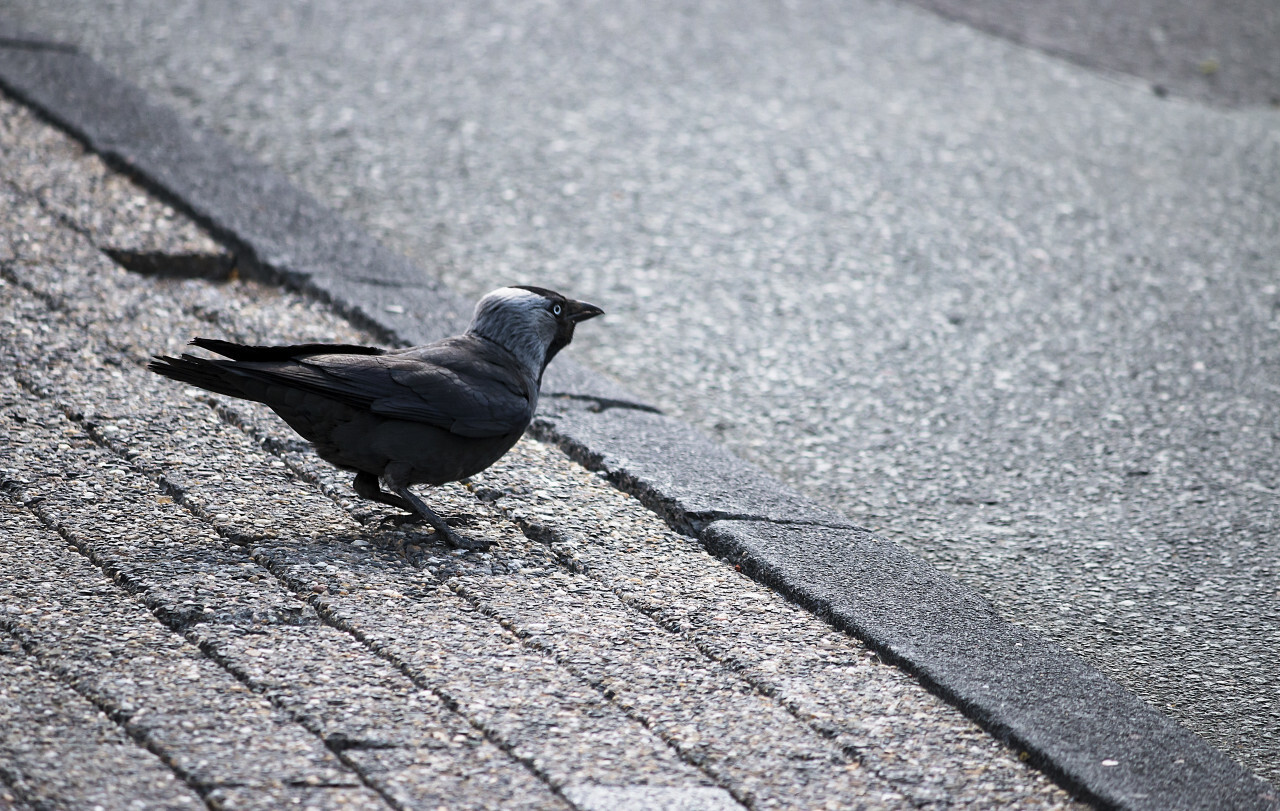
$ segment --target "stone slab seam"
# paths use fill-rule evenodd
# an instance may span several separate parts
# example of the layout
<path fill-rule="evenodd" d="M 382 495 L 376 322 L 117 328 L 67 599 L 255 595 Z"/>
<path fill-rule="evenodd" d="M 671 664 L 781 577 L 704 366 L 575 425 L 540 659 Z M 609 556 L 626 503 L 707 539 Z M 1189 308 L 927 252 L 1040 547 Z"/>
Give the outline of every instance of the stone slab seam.
<path fill-rule="evenodd" d="M 438 698 L 444 707 L 478 730 L 489 742 L 526 768 L 554 794 L 569 802 L 562 790 L 530 757 L 520 755 L 500 734 L 465 713 L 458 698 L 424 681 L 407 663 L 340 617 L 304 582 L 284 571 L 269 554 L 253 552 L 252 546 L 257 539 L 209 521 L 209 516 L 190 501 L 180 484 L 155 476 L 129 458 L 104 435 L 55 403 L 54 407 L 84 430 L 87 436 L 104 451 L 117 457 L 145 478 L 151 479 L 162 492 L 225 540 L 244 548 L 252 561 L 263 568 L 285 588 L 304 600 L 324 623 L 350 636 L 375 655 L 387 662 L 416 686 Z M 37 504 L 24 504 L 45 525 L 60 535 L 106 575 L 145 605 L 162 624 L 185 638 L 254 692 L 261 692 L 240 668 L 213 649 L 206 640 L 191 632 L 197 622 L 179 613 L 166 610 L 163 605 L 147 598 L 140 586 L 102 561 L 80 542 L 66 534 L 53 518 L 41 513 Z M 373 783 L 347 752 L 351 747 L 345 741 L 326 736 L 289 707 L 281 704 L 268 692 L 268 698 L 276 708 L 320 738 L 324 745 L 370 789 L 375 792 L 392 808 L 402 809 L 401 805 L 385 791 Z M 41 392 L 31 389 L 19 374 L 18 383 L 42 399 L 46 399 Z M 219 413 L 219 417 L 233 427 L 244 430 L 243 426 Z M 188 780 L 189 784 L 204 797 L 209 792 Z"/>
<path fill-rule="evenodd" d="M 41 523 L 60 537 L 110 580 L 139 602 L 163 625 L 198 649 L 203 654 L 254 693 L 263 692 L 240 667 L 216 650 L 194 630 L 200 625 L 198 618 L 165 607 L 163 602 L 148 595 L 144 587 L 103 559 L 81 539 L 68 533 L 56 517 L 41 509 L 39 501 L 23 501 L 14 492 L 14 497 Z M 401 809 L 400 804 L 366 775 L 361 767 L 346 754 L 346 747 L 326 737 L 301 714 L 284 704 L 268 692 L 267 698 L 275 708 L 319 738 L 323 745 L 368 788 L 392 808 Z M 203 798 L 207 799 L 211 789 L 180 769 L 168 756 L 115 712 L 93 696 L 82 693 L 137 742 L 159 757 L 186 783 Z M 129 465 L 146 478 L 151 478 L 110 444 L 102 434 L 78 415 L 52 403 L 72 423 L 78 426 L 98 447 Z M 165 480 L 155 481 L 158 488 L 200 519 L 183 497 L 181 488 Z M 18 374 L 16 381 L 39 399 L 47 399 Z M 297 584 L 281 581 L 282 585 L 301 596 L 307 593 L 294 588 Z M 229 541 L 245 547 L 244 541 L 227 537 Z M 4 481 L 5 489 L 14 490 L 10 483 Z M 28 646 L 19 638 L 25 651 Z M 75 683 L 69 685 L 80 692 Z"/>
<path fill-rule="evenodd" d="M 174 758 L 142 729 L 130 722 L 129 716 L 118 707 L 104 701 L 103 697 L 85 689 L 78 679 L 55 664 L 45 661 L 38 653 L 35 645 L 7 621 L 0 621 L 0 630 L 9 635 L 24 653 L 36 662 L 38 667 L 58 682 L 70 689 L 98 710 L 106 718 L 117 726 L 129 740 L 152 755 L 204 801 L 208 802 L 212 788 L 196 779 L 194 775 L 176 763 Z M 81 554 L 85 555 L 85 550 L 39 513 L 34 505 L 18 501 L 25 510 Z M 0 486 L 7 490 L 11 489 L 4 481 Z"/>
<path fill-rule="evenodd" d="M 259 537 L 217 523 L 201 506 L 192 502 L 182 484 L 135 462 L 115 443 L 75 410 L 50 402 L 65 418 L 79 426 L 98 447 L 129 465 L 136 473 L 154 482 L 160 491 L 223 539 L 245 549 L 250 559 L 269 573 L 281 586 L 306 602 L 323 623 L 346 634 L 389 664 L 416 686 L 438 698 L 444 707 L 482 734 L 486 740 L 529 771 L 554 794 L 577 808 L 563 786 L 530 756 L 520 754 L 498 730 L 467 713 L 458 697 L 424 679 L 400 656 L 347 621 L 311 589 L 311 580 L 301 580 L 279 564 L 271 554 L 253 549 Z M 261 692 L 233 661 L 224 656 L 193 631 L 200 623 L 199 617 L 169 610 L 161 603 L 148 599 L 143 588 L 63 531 L 53 518 L 46 515 L 32 502 L 36 516 L 135 598 L 139 599 L 170 630 L 181 635 L 253 691 Z M 392 808 L 402 808 L 399 803 L 367 778 L 359 764 L 346 754 L 351 747 L 314 727 L 306 717 L 278 702 L 268 690 L 267 697 L 276 708 L 320 738 L 324 745 Z M 242 432 L 269 452 L 278 456 L 280 452 L 267 437 L 261 436 L 232 408 L 218 398 L 203 398 L 222 422 Z M 566 664 L 543 647 L 518 636 L 520 644 L 548 656 L 600 694 L 608 698 L 605 688 Z M 341 500 L 312 475 L 284 460 L 292 472 L 319 488 L 342 509 Z M 720 781 L 701 764 L 658 735 L 686 763 L 719 785 Z M 9 275 L 0 264 L 0 273 L 55 308 L 60 304 Z M 50 399 L 19 372 L 14 380 L 43 401 Z M 643 718 L 624 708 L 624 713 L 646 728 L 650 728 Z M 479 607 L 473 596 L 453 590 L 459 598 Z M 738 797 L 729 787 L 721 786 L 729 796 Z M 492 612 L 480 608 L 480 613 L 493 618 Z M 433 584 L 448 586 L 433 576 Z"/>
<path fill-rule="evenodd" d="M 769 558 L 769 549 L 730 538 L 753 523 L 728 520 L 732 516 L 750 516 L 761 530 L 789 525 L 843 535 L 857 531 L 840 516 L 794 494 L 763 472 L 692 436 L 691 429 L 659 414 L 610 381 L 567 363 L 547 375 L 564 409 L 558 418 L 540 420 L 536 430 L 589 468 L 606 472 L 615 485 L 639 497 L 677 530 L 699 538 L 713 551 L 739 558 L 745 570 L 841 625 L 907 668 L 994 733 L 1034 753 L 1042 766 L 1072 789 L 1100 803 L 1126 808 L 1192 808 L 1198 797 L 1245 808 L 1280 807 L 1275 790 L 1078 659 L 1018 628 L 1059 671 L 1068 660 L 1080 681 L 1074 686 L 1107 693 L 1116 705 L 1129 704 L 1164 749 L 1174 746 L 1208 768 L 1201 785 L 1153 781 L 1143 760 L 1112 758 L 1119 738 L 1106 730 L 1113 718 L 1100 717 L 1088 741 L 1066 739 L 1063 728 L 1028 705 L 1026 684 L 1004 681 L 996 692 L 974 692 L 963 666 L 924 644 L 947 644 L 946 638 L 916 638 L 890 610 L 875 624 L 856 621 L 854 593 L 830 600 L 829 570 L 851 565 L 886 578 L 895 587 L 896 607 L 910 608 L 914 596 L 905 586 L 927 587 L 962 604 L 991 606 L 909 553 L 881 540 L 869 549 L 895 554 L 851 560 L 846 549 L 830 558 L 802 548 L 792 567 Z M 404 343 L 421 343 L 460 330 L 469 307 L 426 274 L 290 184 L 286 179 L 149 101 L 141 90 L 111 75 L 74 49 L 0 27 L 0 85 L 236 248 L 244 268 L 320 297 L 362 326 Z M 724 494 L 723 470 L 773 494 L 773 508 L 758 512 L 707 503 L 702 489 Z M 676 462 L 656 460 L 649 434 L 636 437 L 600 421 L 616 417 L 624 423 L 641 416 L 661 421 L 650 427 L 671 442 L 660 455 L 675 451 Z M 902 560 L 910 560 L 915 584 L 897 583 Z M 986 650 L 987 665 L 998 670 L 1003 654 Z M 1051 732 L 1026 726 L 1030 717 L 1049 721 Z M 996 618 L 990 624 L 1008 635 L 1016 627 Z M 699 464 L 706 453 L 716 457 L 708 470 Z M 1085 712 L 1095 707 L 1059 707 L 1064 711 Z M 657 464 L 666 464 L 675 474 L 662 476 Z M 1160 779 L 1177 778 L 1162 768 Z"/>

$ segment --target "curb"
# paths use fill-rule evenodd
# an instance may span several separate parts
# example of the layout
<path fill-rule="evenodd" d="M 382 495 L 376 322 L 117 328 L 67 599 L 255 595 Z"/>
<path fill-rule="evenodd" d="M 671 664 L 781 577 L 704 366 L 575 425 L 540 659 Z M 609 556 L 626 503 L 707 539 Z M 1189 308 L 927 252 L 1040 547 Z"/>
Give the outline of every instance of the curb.
<path fill-rule="evenodd" d="M 532 430 L 640 500 L 677 530 L 699 539 L 710 551 L 867 643 L 887 660 L 914 674 L 1001 740 L 1026 751 L 1032 761 L 1072 791 L 1101 805 L 1127 809 L 1280 808 L 1280 792 L 1074 655 L 999 616 L 991 604 L 909 552 L 796 493 L 768 474 L 733 456 L 700 433 L 644 404 L 620 386 L 564 358 L 547 372 L 541 408 Z M 90 149 L 182 209 L 234 250 L 241 269 L 320 296 L 353 320 L 400 344 L 424 343 L 463 330 L 472 307 L 408 260 L 382 246 L 356 226 L 296 188 L 282 175 L 192 126 L 71 47 L 0 24 L 0 86 L 82 141 Z"/>

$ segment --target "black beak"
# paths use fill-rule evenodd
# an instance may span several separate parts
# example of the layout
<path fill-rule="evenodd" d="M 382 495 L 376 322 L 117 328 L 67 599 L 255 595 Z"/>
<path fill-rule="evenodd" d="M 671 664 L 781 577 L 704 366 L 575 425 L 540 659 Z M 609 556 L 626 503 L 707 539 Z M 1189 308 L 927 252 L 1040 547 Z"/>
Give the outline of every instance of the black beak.
<path fill-rule="evenodd" d="M 565 305 L 568 319 L 574 323 L 582 321 L 604 314 L 603 310 L 595 305 L 579 301 L 567 300 Z"/>

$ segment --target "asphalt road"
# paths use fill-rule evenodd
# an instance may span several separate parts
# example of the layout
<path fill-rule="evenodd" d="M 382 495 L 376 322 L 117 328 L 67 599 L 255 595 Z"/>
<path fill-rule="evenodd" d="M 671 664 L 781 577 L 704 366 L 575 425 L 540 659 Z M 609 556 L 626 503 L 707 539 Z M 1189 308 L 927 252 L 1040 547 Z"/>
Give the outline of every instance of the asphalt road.
<path fill-rule="evenodd" d="M 828 504 L 918 552 L 997 602 L 1009 618 L 1058 640 L 1265 777 L 1280 779 L 1280 555 L 1278 544 L 1280 342 L 1279 113 L 1265 103 L 1201 92 L 1154 94 L 1148 79 L 1092 70 L 896 3 L 720 4 L 364 4 L 356 17 L 345 4 L 5 2 L 0 9 L 27 28 L 65 38 L 169 105 L 259 156 L 471 297 L 508 280 L 544 283 L 604 305 L 610 317 L 574 348 L 593 365 Z"/>

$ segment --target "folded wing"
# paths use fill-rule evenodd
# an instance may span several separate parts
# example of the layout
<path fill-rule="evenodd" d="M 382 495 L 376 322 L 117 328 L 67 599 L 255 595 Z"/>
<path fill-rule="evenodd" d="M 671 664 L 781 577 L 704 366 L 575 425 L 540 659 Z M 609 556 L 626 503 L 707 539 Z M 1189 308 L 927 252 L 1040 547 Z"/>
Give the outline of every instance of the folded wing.
<path fill-rule="evenodd" d="M 266 383 L 306 391 L 385 417 L 435 425 L 465 437 L 493 437 L 525 429 L 536 406 L 536 383 L 525 374 L 514 357 L 507 351 L 483 339 L 464 335 L 424 347 L 373 354 L 343 351 L 300 354 L 288 360 L 222 362 L 229 371 Z"/>

